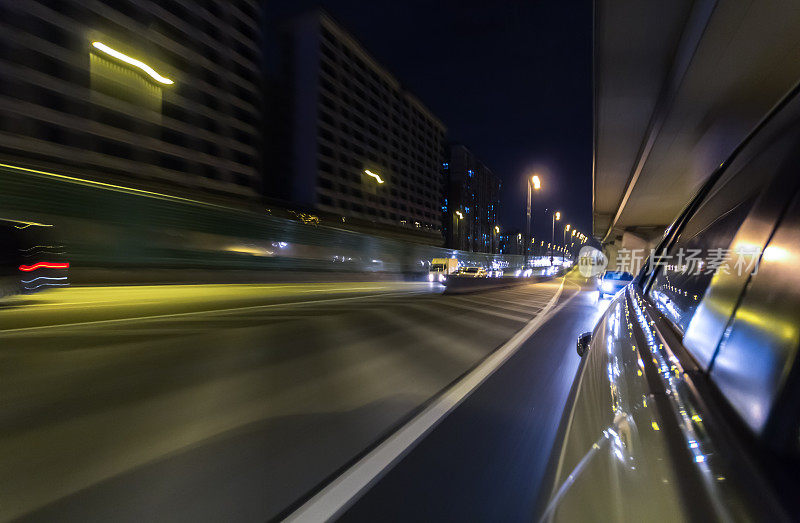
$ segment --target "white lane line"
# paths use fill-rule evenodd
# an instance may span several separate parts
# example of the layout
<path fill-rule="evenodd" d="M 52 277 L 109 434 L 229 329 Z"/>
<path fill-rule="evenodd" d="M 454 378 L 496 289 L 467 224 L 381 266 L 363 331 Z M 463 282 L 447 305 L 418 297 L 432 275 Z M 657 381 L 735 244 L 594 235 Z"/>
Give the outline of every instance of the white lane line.
<path fill-rule="evenodd" d="M 251 310 L 260 310 L 281 307 L 287 307 L 348 301 L 370 298 L 376 298 L 386 296 L 408 296 L 427 293 L 402 291 L 398 292 L 390 292 L 329 299 L 307 300 L 292 302 L 284 302 L 271 304 L 198 311 L 120 318 L 60 324 L 52 324 L 0 330 L 0 337 L 11 334 L 24 334 L 41 330 L 57 328 L 68 328 L 95 325 L 103 325 L 136 321 L 158 320 L 210 314 L 227 314 Z"/>
<path fill-rule="evenodd" d="M 525 314 L 529 317 L 533 314 L 539 311 L 542 307 L 546 306 L 546 304 L 536 307 L 529 307 L 515 306 L 511 304 L 501 302 L 499 303 L 488 303 L 488 300 L 480 299 L 473 299 L 462 297 L 453 297 L 457 300 L 473 304 L 480 307 L 493 307 L 503 309 L 509 311 Z"/>
<path fill-rule="evenodd" d="M 519 349 L 522 345 L 547 319 L 562 292 L 565 280 L 563 277 L 561 284 L 543 311 L 529 322 L 508 341 L 468 374 L 449 388 L 435 401 L 360 460 L 335 479 L 285 519 L 290 522 L 319 522 L 328 521 L 343 513 L 356 499 L 381 477 L 425 436 Z"/>
<path fill-rule="evenodd" d="M 473 306 L 461 303 L 456 303 L 452 301 L 442 301 L 440 305 L 447 307 L 447 306 L 459 309 L 472 311 L 482 315 L 490 315 L 494 316 L 519 322 L 527 322 L 530 316 L 521 316 L 508 314 L 490 309 L 485 306 L 481 307 L 477 306 Z M 491 306 L 496 308 L 496 306 Z"/>
<path fill-rule="evenodd" d="M 514 296 L 484 296 L 488 300 L 510 303 L 519 303 L 540 302 L 544 305 L 552 295 L 553 291 L 550 291 L 545 293 L 529 294 Z"/>

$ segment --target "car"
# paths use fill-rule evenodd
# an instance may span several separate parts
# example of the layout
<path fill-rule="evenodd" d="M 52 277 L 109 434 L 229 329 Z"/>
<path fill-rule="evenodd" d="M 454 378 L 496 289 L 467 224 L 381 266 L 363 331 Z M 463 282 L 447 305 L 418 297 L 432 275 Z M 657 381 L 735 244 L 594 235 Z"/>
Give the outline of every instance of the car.
<path fill-rule="evenodd" d="M 481 278 L 487 277 L 487 272 L 485 268 L 476 266 L 468 266 L 460 268 L 458 275 L 462 277 Z"/>
<path fill-rule="evenodd" d="M 600 300 L 606 295 L 612 296 L 621 290 L 633 280 L 633 275 L 624 271 L 605 271 L 599 279 L 597 286 Z"/>
<path fill-rule="evenodd" d="M 631 284 L 613 298 L 593 331 L 579 336 L 577 350 L 583 359 L 565 415 L 565 428 L 556 445 L 554 476 L 542 521 L 618 520 L 789 521 L 800 518 L 800 358 L 800 177 L 796 174 L 800 156 L 800 99 L 796 91 L 770 114 L 720 167 L 716 168 L 664 235 Z M 684 253 L 688 250 L 702 251 L 691 270 Z M 730 255 L 730 267 L 722 271 L 717 254 Z M 752 258 L 736 266 L 747 253 Z"/>

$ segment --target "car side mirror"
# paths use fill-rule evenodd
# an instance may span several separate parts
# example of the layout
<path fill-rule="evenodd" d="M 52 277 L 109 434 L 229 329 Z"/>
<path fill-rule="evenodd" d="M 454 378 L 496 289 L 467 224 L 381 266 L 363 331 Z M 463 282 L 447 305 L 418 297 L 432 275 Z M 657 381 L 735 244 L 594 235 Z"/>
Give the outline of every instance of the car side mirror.
<path fill-rule="evenodd" d="M 591 332 L 586 332 L 579 335 L 577 341 L 577 352 L 580 357 L 583 357 L 588 352 L 592 336 Z"/>

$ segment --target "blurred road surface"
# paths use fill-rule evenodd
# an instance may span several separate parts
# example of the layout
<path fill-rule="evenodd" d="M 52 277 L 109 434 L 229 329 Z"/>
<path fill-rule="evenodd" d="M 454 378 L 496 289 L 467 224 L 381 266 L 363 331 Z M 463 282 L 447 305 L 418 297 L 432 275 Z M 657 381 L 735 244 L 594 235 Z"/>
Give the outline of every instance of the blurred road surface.
<path fill-rule="evenodd" d="M 454 410 L 341 517 L 341 521 L 536 521 L 541 504 L 549 493 L 546 477 L 558 431 L 580 362 L 575 348 L 578 333 L 592 330 L 610 300 L 597 300 L 597 293 L 573 272 L 568 276 L 563 293 L 548 320 L 492 375 Z"/>
<path fill-rule="evenodd" d="M 23 298 L 0 309 L 0 519 L 128 521 L 267 520 L 306 495 L 417 411 L 420 406 L 514 334 L 543 308 L 561 283 L 555 281 L 459 296 L 441 296 L 441 286 L 424 283 L 364 283 L 84 288 L 63 289 Z"/>

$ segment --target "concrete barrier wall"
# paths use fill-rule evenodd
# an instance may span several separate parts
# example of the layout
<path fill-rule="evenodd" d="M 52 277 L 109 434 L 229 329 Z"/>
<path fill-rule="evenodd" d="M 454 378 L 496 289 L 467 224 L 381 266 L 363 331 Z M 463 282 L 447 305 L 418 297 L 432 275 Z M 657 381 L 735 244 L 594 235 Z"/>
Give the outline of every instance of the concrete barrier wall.
<path fill-rule="evenodd" d="M 503 288 L 513 286 L 536 283 L 541 281 L 550 280 L 552 276 L 538 275 L 540 276 L 522 277 L 507 276 L 496 278 L 473 278 L 458 276 L 453 276 L 448 279 L 444 294 L 461 294 Z"/>
<path fill-rule="evenodd" d="M 0 218 L 51 224 L 59 243 L 63 243 L 77 283 L 205 281 L 216 276 L 227 281 L 231 278 L 274 279 L 278 272 L 348 274 L 350 279 L 363 272 L 370 280 L 385 277 L 406 278 L 427 274 L 432 258 L 457 258 L 462 264 L 489 267 L 496 263 L 510 271 L 523 267 L 525 257 L 517 255 L 494 255 L 459 251 L 374 236 L 270 216 L 265 213 L 197 201 L 7 166 L 0 166 Z"/>

